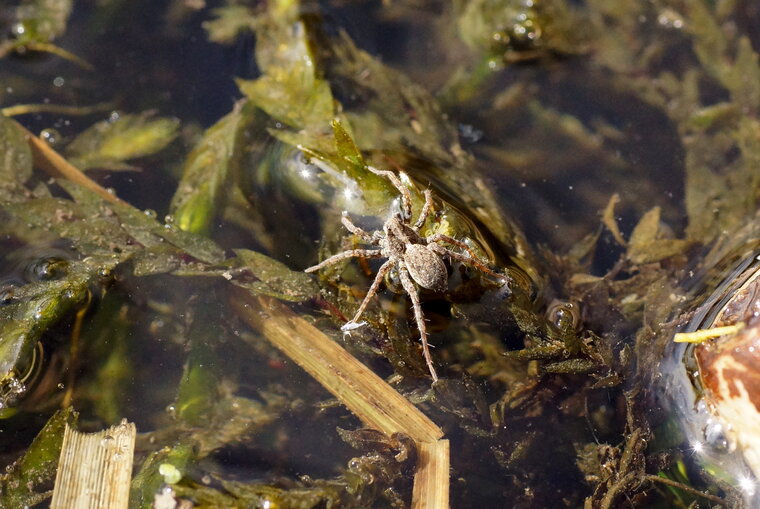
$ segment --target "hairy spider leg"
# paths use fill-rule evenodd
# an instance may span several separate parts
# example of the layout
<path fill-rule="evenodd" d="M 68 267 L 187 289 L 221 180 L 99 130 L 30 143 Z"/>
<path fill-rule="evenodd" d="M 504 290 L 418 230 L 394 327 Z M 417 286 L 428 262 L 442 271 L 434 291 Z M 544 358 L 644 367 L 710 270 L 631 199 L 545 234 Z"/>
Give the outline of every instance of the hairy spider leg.
<path fill-rule="evenodd" d="M 344 259 L 353 257 L 374 258 L 384 257 L 380 249 L 355 249 L 353 250 L 348 250 L 334 255 L 326 259 L 320 263 L 304 270 L 307 273 L 318 271 L 322 268 L 338 262 Z"/>
<path fill-rule="evenodd" d="M 423 226 L 427 219 L 433 206 L 432 192 L 428 189 L 424 190 L 425 202 L 420 214 L 417 220 L 412 227 L 413 230 L 418 231 Z"/>
<path fill-rule="evenodd" d="M 372 297 L 377 293 L 379 287 L 385 276 L 390 270 L 392 267 L 392 263 L 389 259 L 381 265 L 371 285 L 366 294 L 364 299 L 357 310 L 354 316 L 347 324 L 356 324 L 363 313 Z"/>
<path fill-rule="evenodd" d="M 434 368 L 427 338 L 427 332 L 420 300 L 418 290 L 407 271 L 406 267 L 401 266 L 398 270 L 402 285 L 412 301 L 412 305 L 418 329 L 420 333 L 420 339 L 422 344 L 423 354 L 426 363 L 434 382 L 438 380 L 438 376 Z"/>
<path fill-rule="evenodd" d="M 402 202 L 402 209 L 405 219 L 411 218 L 412 212 L 411 196 L 408 189 L 402 183 L 396 174 L 387 170 L 379 170 L 368 165 L 369 170 L 377 175 L 386 177 L 400 193 Z"/>
<path fill-rule="evenodd" d="M 501 280 L 505 280 L 506 276 L 502 274 L 496 273 L 480 262 L 476 255 L 465 243 L 442 234 L 435 234 L 425 239 L 429 247 L 439 254 L 449 256 L 457 260 L 474 266 L 480 270 L 492 276 Z M 461 248 L 467 251 L 470 256 L 466 256 L 446 248 L 435 242 L 443 241 Z"/>
<path fill-rule="evenodd" d="M 355 225 L 351 220 L 349 216 L 344 213 L 341 219 L 341 221 L 345 228 L 355 235 L 361 237 L 365 241 L 369 243 L 373 243 L 374 241 L 372 236 L 367 232 L 361 228 Z"/>

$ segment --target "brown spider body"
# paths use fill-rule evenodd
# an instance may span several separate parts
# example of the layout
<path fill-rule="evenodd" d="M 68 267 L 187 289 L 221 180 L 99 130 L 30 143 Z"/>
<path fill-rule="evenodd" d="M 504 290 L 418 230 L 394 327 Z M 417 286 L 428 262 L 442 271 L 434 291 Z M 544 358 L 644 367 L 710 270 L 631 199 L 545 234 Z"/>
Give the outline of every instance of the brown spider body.
<path fill-rule="evenodd" d="M 446 267 L 439 254 L 438 254 L 425 245 L 419 244 L 413 244 L 408 246 L 403 256 L 403 260 L 407 270 L 414 281 L 423 288 L 437 292 L 444 292 L 448 286 L 448 273 Z"/>
<path fill-rule="evenodd" d="M 305 272 L 312 272 L 350 257 L 373 258 L 388 258 L 378 270 L 372 284 L 353 318 L 341 328 L 347 332 L 365 324 L 358 321 L 371 299 L 377 292 L 386 274 L 393 268 L 397 270 L 402 286 L 411 299 L 425 360 L 434 381 L 438 379 L 430 354 L 426 328 L 417 286 L 436 292 L 445 292 L 448 286 L 448 272 L 443 258 L 451 258 L 471 265 L 488 274 L 505 281 L 505 276 L 493 272 L 480 262 L 466 244 L 442 234 L 435 234 L 425 237 L 420 235 L 420 230 L 425 223 L 433 207 L 431 190 L 424 191 L 425 203 L 416 222 L 410 225 L 412 213 L 411 196 L 408 190 L 393 172 L 368 168 L 374 173 L 388 178 L 401 195 L 402 210 L 393 214 L 384 224 L 382 232 L 368 233 L 354 224 L 344 212 L 342 222 L 345 227 L 375 249 L 353 249 L 336 254 L 314 266 L 307 268 Z M 451 250 L 441 245 L 442 241 L 468 251 L 469 256 Z"/>
<path fill-rule="evenodd" d="M 417 231 L 404 224 L 397 214 L 395 216 L 389 219 L 384 227 L 385 237 L 379 241 L 382 256 L 394 261 L 399 269 L 405 268 L 415 283 L 426 289 L 438 292 L 443 292 L 447 289 L 448 277 L 447 269 L 439 254 L 432 250 L 427 244 L 426 239 L 420 236 Z"/>

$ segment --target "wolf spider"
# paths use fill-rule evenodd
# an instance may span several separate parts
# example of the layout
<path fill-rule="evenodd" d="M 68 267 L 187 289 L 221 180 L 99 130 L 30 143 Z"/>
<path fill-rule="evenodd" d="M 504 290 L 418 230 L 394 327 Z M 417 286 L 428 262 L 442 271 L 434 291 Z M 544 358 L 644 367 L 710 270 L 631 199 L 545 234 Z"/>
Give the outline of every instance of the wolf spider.
<path fill-rule="evenodd" d="M 424 237 L 420 235 L 420 230 L 427 220 L 433 208 L 432 192 L 428 189 L 424 191 L 425 203 L 416 221 L 411 225 L 412 211 L 411 194 L 394 172 L 369 168 L 371 172 L 388 179 L 399 192 L 401 199 L 401 211 L 393 213 L 383 226 L 382 231 L 367 232 L 354 224 L 345 211 L 341 220 L 346 229 L 377 249 L 353 249 L 336 254 L 305 270 L 308 274 L 348 258 L 388 258 L 380 267 L 366 295 L 352 319 L 341 327 L 342 331 L 349 331 L 367 324 L 358 321 L 372 297 L 376 295 L 385 275 L 395 267 L 405 292 L 410 296 L 422 347 L 424 358 L 433 380 L 437 382 L 438 378 L 431 358 L 426 327 L 417 286 L 437 292 L 444 292 L 448 286 L 448 272 L 442 258 L 447 257 L 473 266 L 485 273 L 504 281 L 506 277 L 491 270 L 478 260 L 474 253 L 465 243 L 439 233 Z M 445 248 L 441 243 L 450 244 L 466 251 L 469 256 Z"/>

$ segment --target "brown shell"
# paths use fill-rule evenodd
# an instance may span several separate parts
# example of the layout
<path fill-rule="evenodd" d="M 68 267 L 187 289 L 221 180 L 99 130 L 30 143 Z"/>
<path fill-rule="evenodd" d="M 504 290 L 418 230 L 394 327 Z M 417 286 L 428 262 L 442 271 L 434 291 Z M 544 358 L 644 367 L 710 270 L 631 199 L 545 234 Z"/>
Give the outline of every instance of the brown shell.
<path fill-rule="evenodd" d="M 703 385 L 706 389 L 711 400 L 717 407 L 729 401 L 735 403 L 742 399 L 745 408 L 754 408 L 755 416 L 760 415 L 760 319 L 760 271 L 755 271 L 734 293 L 719 312 L 710 327 L 744 324 L 744 328 L 737 332 L 701 343 L 695 349 L 696 358 Z"/>
<path fill-rule="evenodd" d="M 439 255 L 434 252 L 424 245 L 420 244 L 412 244 L 407 246 L 403 257 L 407 270 L 414 281 L 421 287 L 438 292 L 442 292 L 446 290 L 448 285 L 448 275 L 446 267 Z"/>
<path fill-rule="evenodd" d="M 754 408 L 754 417 L 747 414 L 746 418 L 756 419 L 760 414 L 760 326 L 748 327 L 723 341 L 709 341 L 699 345 L 695 351 L 703 385 L 708 390 L 711 401 L 719 408 L 725 402 L 741 399 L 746 400 L 746 408 Z"/>

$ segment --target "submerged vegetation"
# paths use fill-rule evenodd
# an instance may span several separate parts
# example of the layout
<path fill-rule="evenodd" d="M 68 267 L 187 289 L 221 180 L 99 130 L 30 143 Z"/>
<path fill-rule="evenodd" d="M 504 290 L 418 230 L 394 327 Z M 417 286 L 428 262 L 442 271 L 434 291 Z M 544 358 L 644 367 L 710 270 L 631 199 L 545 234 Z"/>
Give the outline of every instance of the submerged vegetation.
<path fill-rule="evenodd" d="M 760 253 L 760 118 L 760 13 L 751 1 L 606 0 L 348 1 L 16 0 L 0 6 L 0 361 L 0 449 L 6 470 L 0 480 L 0 507 L 43 505 L 50 495 L 65 423 L 89 432 L 130 418 L 139 430 L 130 505 L 145 508 L 185 501 L 195 507 L 409 507 L 420 456 L 442 435 L 451 442 L 451 507 L 740 507 L 754 504 L 755 479 L 739 476 L 730 464 L 744 464 L 742 442 L 722 452 L 731 462 L 700 454 L 689 431 L 695 401 L 668 397 L 685 362 L 671 340 L 743 261 Z M 316 276 L 303 272 L 336 253 L 368 247 L 393 217 L 425 238 L 455 238 L 436 286 L 410 283 L 398 256 L 371 289 L 379 297 L 361 306 L 382 262 L 361 256 L 321 266 Z M 365 364 L 370 385 L 394 389 L 387 401 L 371 392 L 356 400 L 342 393 L 338 372 L 355 360 Z M 348 216 L 368 236 L 347 235 L 340 222 Z M 432 366 L 423 357 L 420 334 L 431 344 Z M 362 406 L 379 407 L 380 418 L 363 414 Z"/>

